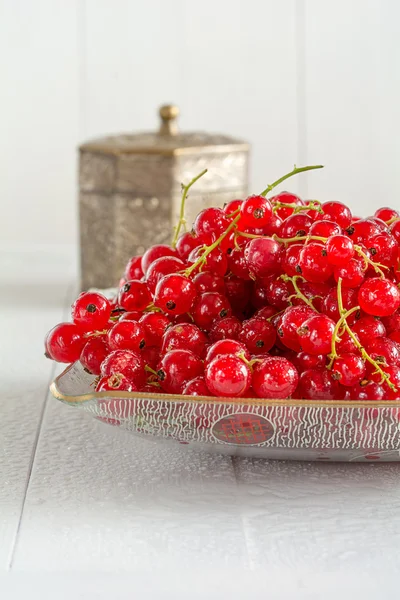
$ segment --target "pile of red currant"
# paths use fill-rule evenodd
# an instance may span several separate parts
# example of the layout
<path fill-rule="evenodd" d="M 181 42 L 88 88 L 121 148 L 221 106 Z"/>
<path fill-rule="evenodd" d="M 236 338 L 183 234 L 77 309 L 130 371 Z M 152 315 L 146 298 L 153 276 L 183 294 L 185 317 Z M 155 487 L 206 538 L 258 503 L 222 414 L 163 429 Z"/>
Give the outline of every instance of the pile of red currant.
<path fill-rule="evenodd" d="M 390 208 L 380 208 L 369 218 L 354 217 L 347 206 L 339 202 L 302 201 L 297 195 L 285 192 L 266 198 L 275 187 L 294 174 L 320 166 L 296 168 L 267 187 L 261 194 L 231 201 L 222 208 L 206 208 L 199 213 L 190 231 L 181 232 L 185 225 L 184 211 L 189 189 L 206 171 L 183 187 L 181 214 L 171 245 L 156 245 L 129 260 L 116 297 L 110 301 L 100 293 L 83 292 L 72 305 L 72 322 L 59 324 L 46 335 L 46 355 L 57 361 L 69 363 L 79 360 L 85 369 L 96 377 L 96 391 L 118 390 L 237 398 L 393 400 L 400 399 L 400 213 Z"/>

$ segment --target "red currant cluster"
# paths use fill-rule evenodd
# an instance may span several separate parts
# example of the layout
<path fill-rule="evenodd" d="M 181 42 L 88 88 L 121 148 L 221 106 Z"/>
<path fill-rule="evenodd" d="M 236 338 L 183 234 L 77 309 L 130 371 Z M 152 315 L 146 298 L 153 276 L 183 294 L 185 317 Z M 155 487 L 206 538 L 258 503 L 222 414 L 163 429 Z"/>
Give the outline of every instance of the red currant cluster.
<path fill-rule="evenodd" d="M 58 324 L 46 337 L 46 355 L 60 362 L 80 361 L 87 371 L 97 376 L 96 391 L 120 390 L 208 396 L 277 398 L 391 400 L 400 398 L 400 214 L 393 209 L 381 208 L 370 218 L 353 217 L 350 208 L 339 202 L 304 201 L 294 194 L 284 192 L 269 198 L 265 197 L 273 188 L 294 174 L 317 167 L 296 168 L 266 188 L 262 193 L 243 200 L 233 200 L 221 208 L 207 208 L 199 213 L 190 231 L 183 232 L 185 202 L 190 188 L 205 171 L 183 188 L 180 219 L 171 245 L 156 245 L 129 260 L 116 297 L 110 301 L 99 293 L 83 292 L 72 306 L 72 322 Z"/>

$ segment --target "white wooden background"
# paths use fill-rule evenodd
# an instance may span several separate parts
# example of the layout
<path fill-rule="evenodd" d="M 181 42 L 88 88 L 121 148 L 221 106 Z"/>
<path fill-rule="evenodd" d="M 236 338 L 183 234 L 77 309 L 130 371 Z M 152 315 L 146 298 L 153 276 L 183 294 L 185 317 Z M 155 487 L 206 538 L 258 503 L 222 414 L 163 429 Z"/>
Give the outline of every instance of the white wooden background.
<path fill-rule="evenodd" d="M 324 162 L 326 170 L 304 176 L 290 187 L 306 196 L 349 201 L 358 213 L 371 210 L 375 203 L 398 203 L 400 184 L 397 169 L 400 159 L 400 41 L 400 2 L 394 0 L 143 0 L 0 0 L 0 154 L 1 203 L 8 210 L 2 210 L 1 239 L 8 242 L 74 243 L 76 238 L 76 145 L 87 138 L 110 132 L 157 128 L 156 110 L 159 104 L 173 101 L 181 107 L 180 128 L 226 132 L 248 139 L 253 145 L 251 188 L 255 191 L 296 164 Z"/>

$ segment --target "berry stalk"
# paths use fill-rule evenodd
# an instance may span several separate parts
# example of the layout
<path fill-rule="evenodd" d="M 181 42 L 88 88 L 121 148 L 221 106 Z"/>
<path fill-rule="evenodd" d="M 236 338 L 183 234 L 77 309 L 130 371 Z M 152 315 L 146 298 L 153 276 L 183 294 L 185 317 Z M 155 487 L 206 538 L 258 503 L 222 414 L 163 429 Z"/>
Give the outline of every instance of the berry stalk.
<path fill-rule="evenodd" d="M 319 169 L 323 168 L 323 165 L 311 165 L 313 166 L 298 167 L 294 166 L 293 170 L 280 178 L 271 184 L 267 186 L 264 191 L 259 195 L 265 196 L 276 187 L 284 181 L 289 178 L 297 174 L 311 170 Z M 286 207 L 289 205 L 285 205 Z"/>
<path fill-rule="evenodd" d="M 297 284 L 297 282 L 300 278 L 304 283 L 305 279 L 301 276 L 295 276 L 291 277 L 283 273 L 279 278 L 286 282 L 290 281 L 295 289 L 295 294 L 289 298 L 289 301 L 292 297 L 296 297 L 300 299 L 313 310 L 318 313 L 317 309 L 316 309 L 312 303 L 312 300 L 308 299 L 301 291 Z"/>
<path fill-rule="evenodd" d="M 180 210 L 179 220 L 177 225 L 174 229 L 174 234 L 171 246 L 175 249 L 176 245 L 182 226 L 186 226 L 185 213 L 185 205 L 188 194 L 189 189 L 206 173 L 207 173 L 207 169 L 205 169 L 195 177 L 186 185 L 181 184 L 182 190 L 182 196 Z"/>

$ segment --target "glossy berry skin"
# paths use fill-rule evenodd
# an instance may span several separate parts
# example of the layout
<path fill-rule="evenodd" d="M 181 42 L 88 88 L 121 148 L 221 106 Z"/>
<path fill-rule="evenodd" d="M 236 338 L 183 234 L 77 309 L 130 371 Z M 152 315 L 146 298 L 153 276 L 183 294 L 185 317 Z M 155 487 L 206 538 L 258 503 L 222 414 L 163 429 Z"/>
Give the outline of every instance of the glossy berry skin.
<path fill-rule="evenodd" d="M 234 355 L 222 355 L 215 358 L 207 365 L 204 374 L 207 387 L 213 395 L 221 397 L 240 397 L 244 395 L 250 387 L 251 383 L 251 374 L 250 369 L 241 359 Z"/>
<path fill-rule="evenodd" d="M 224 318 L 231 315 L 231 307 L 227 297 L 216 292 L 209 292 L 199 296 L 193 307 L 192 314 L 195 324 L 202 329 L 206 331 L 210 330 L 214 321 Z"/>
<path fill-rule="evenodd" d="M 162 355 L 176 349 L 189 350 L 197 356 L 203 358 L 206 351 L 207 337 L 196 325 L 189 323 L 184 323 L 180 324 L 177 324 L 167 329 L 162 340 L 161 351 Z"/>
<path fill-rule="evenodd" d="M 365 348 L 368 353 L 374 360 L 387 365 L 400 365 L 400 348 L 396 342 L 388 338 L 377 338 L 365 343 Z"/>
<path fill-rule="evenodd" d="M 244 322 L 238 337 L 239 341 L 243 343 L 252 354 L 260 355 L 269 352 L 274 345 L 276 340 L 276 333 L 272 324 L 268 321 L 260 317 L 254 317 Z"/>
<path fill-rule="evenodd" d="M 299 275 L 299 266 L 300 254 L 303 248 L 303 244 L 290 244 L 287 248 L 283 256 L 282 261 L 282 269 L 285 273 L 291 277 Z"/>
<path fill-rule="evenodd" d="M 281 226 L 280 231 L 280 237 L 282 238 L 289 239 L 295 237 L 302 237 L 308 234 L 313 223 L 312 219 L 306 214 L 301 213 L 299 214 L 295 214 L 291 216 L 284 220 Z"/>
<path fill-rule="evenodd" d="M 202 240 L 192 232 L 186 232 L 181 234 L 177 242 L 176 247 L 177 255 L 181 260 L 186 261 L 190 254 L 194 249 L 198 247 L 202 244 Z"/>
<path fill-rule="evenodd" d="M 331 201 L 323 203 L 321 207 L 324 213 L 323 218 L 325 220 L 333 221 L 343 229 L 349 227 L 352 221 L 352 215 L 351 211 L 347 206 L 340 202 Z"/>
<path fill-rule="evenodd" d="M 319 400 L 327 400 L 342 399 L 344 395 L 344 391 L 341 388 L 337 380 L 334 379 L 331 372 L 324 369 L 310 369 L 300 374 L 299 383 L 296 394 L 296 397 L 300 399 Z"/>
<path fill-rule="evenodd" d="M 101 369 L 101 365 L 110 351 L 110 349 L 107 343 L 105 336 L 94 336 L 89 338 L 84 346 L 80 355 L 80 361 L 85 370 L 95 375 L 100 375 Z"/>
<path fill-rule="evenodd" d="M 225 294 L 232 308 L 236 310 L 241 310 L 245 308 L 248 304 L 250 299 L 251 291 L 251 284 L 249 281 L 236 277 L 233 276 L 225 278 Z"/>
<path fill-rule="evenodd" d="M 236 340 L 242 327 L 242 324 L 237 317 L 232 316 L 230 317 L 226 317 L 222 319 L 219 319 L 212 324 L 209 334 L 209 338 L 211 342 L 216 342 L 220 340 L 228 339 L 232 339 Z"/>
<path fill-rule="evenodd" d="M 354 245 L 351 239 L 344 235 L 334 235 L 329 237 L 326 243 L 327 260 L 330 264 L 334 266 L 345 266 L 351 258 L 352 259 L 355 253 Z"/>
<path fill-rule="evenodd" d="M 142 256 L 138 255 L 132 257 L 128 262 L 125 268 L 124 277 L 125 281 L 134 280 L 140 280 L 144 274 L 141 266 Z"/>
<path fill-rule="evenodd" d="M 77 361 L 80 357 L 83 348 L 87 341 L 82 330 L 74 323 L 60 323 L 47 333 L 45 340 L 46 353 L 55 361 L 63 363 L 71 363 Z"/>
<path fill-rule="evenodd" d="M 297 388 L 299 376 L 297 371 L 292 363 L 285 358 L 281 357 L 269 357 L 264 360 L 254 365 L 252 384 L 254 391 L 258 397 L 270 399 L 283 399 L 290 398 Z"/>
<path fill-rule="evenodd" d="M 207 387 L 204 376 L 198 376 L 187 383 L 184 388 L 182 392 L 183 395 L 196 396 L 211 396 L 210 392 Z"/>
<path fill-rule="evenodd" d="M 268 224 L 272 215 L 272 206 L 270 201 L 264 197 L 253 195 L 244 200 L 240 207 L 240 214 L 239 229 L 243 230 L 243 228 L 252 227 L 262 227 Z"/>
<path fill-rule="evenodd" d="M 385 327 L 388 334 L 389 334 L 395 331 L 400 331 L 400 313 L 398 310 L 397 312 L 390 316 L 381 319 Z"/>
<path fill-rule="evenodd" d="M 396 365 L 391 365 L 382 367 L 383 371 L 387 374 L 390 380 L 391 384 L 393 384 L 395 388 L 394 390 L 390 387 L 386 381 L 381 384 L 384 389 L 385 393 L 385 399 L 390 400 L 400 400 L 400 366 Z M 381 378 L 379 373 L 371 374 L 371 379 L 379 383 L 381 382 Z"/>
<path fill-rule="evenodd" d="M 131 321 L 119 321 L 108 331 L 107 336 L 108 344 L 111 350 L 126 349 L 138 352 L 145 347 L 145 333 L 144 328 L 139 322 Z"/>
<path fill-rule="evenodd" d="M 260 317 L 268 320 L 272 317 L 277 313 L 277 311 L 275 307 L 266 305 L 257 310 L 257 311 L 254 315 L 254 317 Z"/>
<path fill-rule="evenodd" d="M 335 327 L 335 322 L 325 315 L 314 315 L 306 320 L 298 330 L 298 335 L 303 352 L 313 355 L 327 355 L 331 352 L 332 338 Z"/>
<path fill-rule="evenodd" d="M 356 288 L 360 286 L 363 282 L 365 278 L 365 272 L 363 262 L 355 258 L 351 258 L 345 266 L 337 267 L 334 268 L 334 277 L 337 283 L 342 278 L 342 286 L 345 288 Z"/>
<path fill-rule="evenodd" d="M 151 293 L 154 294 L 158 281 L 164 276 L 169 274 L 176 273 L 185 269 L 185 265 L 182 260 L 176 257 L 168 256 L 170 257 L 162 257 L 152 262 L 149 267 L 146 274 L 146 283 Z"/>
<path fill-rule="evenodd" d="M 108 299 L 101 294 L 93 292 L 82 292 L 73 303 L 71 313 L 73 321 L 81 328 L 88 331 L 102 330 L 108 322 L 111 315 L 111 305 Z"/>
<path fill-rule="evenodd" d="M 251 355 L 249 351 L 244 344 L 236 340 L 227 339 L 218 341 L 213 344 L 208 348 L 206 356 L 206 363 L 210 363 L 213 359 L 220 355 L 234 355 L 238 356 L 242 355 L 247 359 L 245 360 L 250 360 Z"/>
<path fill-rule="evenodd" d="M 342 230 L 338 224 L 332 221 L 326 220 L 314 221 L 309 231 L 309 236 L 316 236 L 325 238 L 329 238 L 334 236 L 341 235 Z"/>
<path fill-rule="evenodd" d="M 162 338 L 166 331 L 171 325 L 170 319 L 164 314 L 156 312 L 147 312 L 140 318 L 139 323 L 142 326 L 144 334 L 144 339 L 147 346 L 154 346 L 158 347 L 161 346 Z"/>
<path fill-rule="evenodd" d="M 290 281 L 284 281 L 279 278 L 270 283 L 270 284 L 266 291 L 266 299 L 269 305 L 273 306 L 278 310 L 282 310 L 288 306 L 289 306 L 289 298 L 293 295 L 295 291 L 293 285 Z"/>
<path fill-rule="evenodd" d="M 376 338 L 382 338 L 386 336 L 386 329 L 384 325 L 381 320 L 375 317 L 366 315 L 360 318 L 352 327 L 353 332 L 357 334 L 362 346 L 370 342 Z"/>
<path fill-rule="evenodd" d="M 119 290 L 118 301 L 118 305 L 128 311 L 143 311 L 148 306 L 151 301 L 151 295 L 146 283 L 137 280 L 133 280 L 128 282 Z"/>
<path fill-rule="evenodd" d="M 146 378 L 144 367 L 144 363 L 141 356 L 137 353 L 130 350 L 114 350 L 106 357 L 101 366 L 101 376 L 109 376 L 119 372 L 139 387 L 145 384 Z"/>
<path fill-rule="evenodd" d="M 283 255 L 283 246 L 271 238 L 258 238 L 252 239 L 245 249 L 245 257 L 252 275 L 258 278 L 261 278 L 277 272 L 280 268 Z"/>
<path fill-rule="evenodd" d="M 373 261 L 380 264 L 388 267 L 392 267 L 396 265 L 398 256 L 398 243 L 391 234 L 383 232 L 370 238 L 366 242 Z"/>
<path fill-rule="evenodd" d="M 138 390 L 134 383 L 128 380 L 122 373 L 116 373 L 112 375 L 107 375 L 102 377 L 97 384 L 95 390 L 96 392 L 115 391 L 126 391 L 130 392 Z"/>
<path fill-rule="evenodd" d="M 365 281 L 361 287 L 358 294 L 358 299 L 361 309 L 368 314 L 379 317 L 386 317 L 391 315 L 397 311 L 400 306 L 400 290 L 395 284 L 385 279 L 375 277 Z"/>
<path fill-rule="evenodd" d="M 288 348 L 297 352 L 302 350 L 298 331 L 307 319 L 315 315 L 315 312 L 310 308 L 306 306 L 298 306 L 294 307 L 291 307 L 286 310 L 277 329 L 277 338 Z"/>
<path fill-rule="evenodd" d="M 360 382 L 356 383 L 350 390 L 350 398 L 353 400 L 366 400 L 377 401 L 385 399 L 385 391 L 383 387 L 379 384 L 371 381 L 364 384 Z"/>
<path fill-rule="evenodd" d="M 334 361 L 332 371 L 332 376 L 344 386 L 348 387 L 352 387 L 362 380 L 366 374 L 366 366 L 362 358 L 356 354 L 344 354 Z"/>
<path fill-rule="evenodd" d="M 245 256 L 245 249 L 242 245 L 242 247 L 233 249 L 228 256 L 228 267 L 230 272 L 237 277 L 247 280 L 251 279 L 249 272 L 249 268 Z"/>
<path fill-rule="evenodd" d="M 293 361 L 295 365 L 299 372 L 302 372 L 309 369 L 317 369 L 325 367 L 327 359 L 325 355 L 319 355 L 311 354 L 304 352 L 298 353 Z"/>
<path fill-rule="evenodd" d="M 300 197 L 299 197 L 294 194 L 284 191 L 270 199 L 273 206 L 278 203 L 299 206 L 303 206 L 304 204 Z M 280 218 L 284 220 L 293 214 L 295 208 L 289 207 L 278 207 L 275 212 Z"/>
<path fill-rule="evenodd" d="M 158 244 L 149 248 L 144 254 L 142 258 L 141 265 L 143 273 L 146 275 L 150 264 L 159 258 L 167 256 L 178 256 L 177 251 L 170 246 L 162 244 Z"/>
<path fill-rule="evenodd" d="M 138 321 L 142 317 L 143 313 L 142 311 L 128 311 L 123 313 L 122 313 L 119 319 L 119 322 L 124 321 Z"/>
<path fill-rule="evenodd" d="M 187 382 L 198 376 L 202 375 L 204 370 L 203 363 L 196 355 L 188 350 L 183 350 L 177 349 L 166 353 L 161 359 L 157 367 L 158 380 L 164 392 L 174 394 L 182 394 Z"/>
<path fill-rule="evenodd" d="M 400 220 L 396 221 L 390 226 L 391 235 L 392 234 L 399 244 L 400 242 Z"/>
<path fill-rule="evenodd" d="M 197 216 L 193 225 L 193 230 L 198 237 L 209 236 L 214 241 L 226 230 L 230 223 L 230 222 L 222 208 L 210 207 L 202 210 Z"/>
<path fill-rule="evenodd" d="M 205 260 L 206 260 L 202 270 L 207 270 L 223 277 L 227 271 L 228 267 L 228 260 L 226 255 L 218 248 L 216 248 L 208 254 Z M 203 253 L 203 245 L 194 249 L 190 254 L 187 260 L 189 266 L 195 263 L 200 257 Z M 200 268 L 199 266 L 196 270 L 196 272 L 199 272 Z"/>
<path fill-rule="evenodd" d="M 163 277 L 157 284 L 154 300 L 154 304 L 168 314 L 177 315 L 190 312 L 197 295 L 197 291 L 194 283 L 183 275 L 176 274 L 172 274 Z"/>
<path fill-rule="evenodd" d="M 392 221 L 390 220 L 395 219 L 400 218 L 400 214 L 397 210 L 387 207 L 383 207 L 378 209 L 377 209 L 374 214 L 375 217 L 380 219 L 385 222 Z"/>
<path fill-rule="evenodd" d="M 158 364 L 160 360 L 160 348 L 155 346 L 146 346 L 141 350 L 141 355 L 144 365 L 148 366 L 154 370 L 156 370 Z M 153 392 L 158 390 L 153 388 Z"/>
<path fill-rule="evenodd" d="M 353 222 L 346 230 L 347 235 L 352 239 L 353 243 L 358 244 L 364 243 L 373 236 L 378 234 L 381 232 L 381 228 L 374 220 L 370 219 L 360 219 L 360 220 Z"/>
<path fill-rule="evenodd" d="M 327 261 L 325 245 L 315 242 L 310 242 L 301 250 L 299 261 L 300 273 L 308 282 L 325 282 L 332 276 L 333 268 Z"/>
<path fill-rule="evenodd" d="M 338 305 L 337 290 L 336 286 L 331 289 L 325 297 L 322 304 L 322 311 L 334 321 L 337 322 L 340 318 Z M 358 294 L 357 290 L 348 288 L 349 289 L 344 288 L 342 291 L 342 296 L 343 306 L 346 311 L 348 311 L 358 305 Z M 348 323 L 351 325 L 356 321 L 356 315 L 354 312 L 348 319 Z"/>
<path fill-rule="evenodd" d="M 230 215 L 240 209 L 241 206 L 243 202 L 243 200 L 239 199 L 234 199 L 224 204 L 223 210 L 226 215 Z"/>
<path fill-rule="evenodd" d="M 224 294 L 225 290 L 225 285 L 223 277 L 215 273 L 208 271 L 202 271 L 193 278 L 193 283 L 194 283 L 199 294 L 207 292 L 218 292 Z"/>

